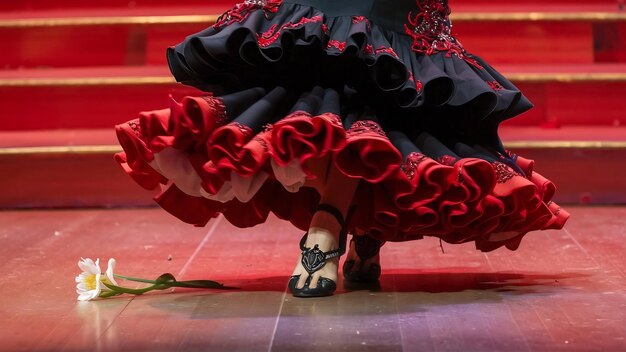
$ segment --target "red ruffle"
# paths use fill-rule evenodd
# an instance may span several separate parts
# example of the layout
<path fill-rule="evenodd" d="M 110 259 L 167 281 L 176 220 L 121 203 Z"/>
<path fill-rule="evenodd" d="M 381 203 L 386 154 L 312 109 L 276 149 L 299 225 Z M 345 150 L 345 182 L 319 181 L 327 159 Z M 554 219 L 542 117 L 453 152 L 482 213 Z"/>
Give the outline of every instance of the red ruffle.
<path fill-rule="evenodd" d="M 376 122 L 367 120 L 354 123 L 347 133 L 346 142 L 345 146 L 336 154 L 335 159 L 336 166 L 347 176 L 357 178 L 362 178 L 368 182 L 375 183 L 382 181 L 399 168 L 399 166 L 402 161 L 402 156 L 385 135 L 382 129 Z"/>
<path fill-rule="evenodd" d="M 338 116 L 331 113 L 326 113 L 315 116 L 311 116 L 308 112 L 296 111 L 280 121 L 273 126 L 273 132 L 271 138 L 271 143 L 274 160 L 281 166 L 288 165 L 295 160 L 299 160 L 301 164 L 305 164 L 308 159 L 315 158 L 320 158 L 343 147 L 346 139 L 346 133 L 342 126 Z"/>
<path fill-rule="evenodd" d="M 161 184 L 165 184 L 168 180 L 152 168 L 148 163 L 154 159 L 153 154 L 141 137 L 142 133 L 138 120 L 133 120 L 124 124 L 116 126 L 116 132 L 118 140 L 123 148 L 125 152 L 115 153 L 115 160 L 122 166 L 123 170 L 137 182 L 142 187 L 149 190 L 153 190 Z"/>
<path fill-rule="evenodd" d="M 533 170 L 533 161 L 518 157 L 514 158 L 525 174 L 518 174 L 506 165 L 472 158 L 457 159 L 450 157 L 436 161 L 420 153 L 412 153 L 403 163 L 401 155 L 375 121 L 358 121 L 346 133 L 337 115 L 328 113 L 312 116 L 301 111 L 291 114 L 256 134 L 249 127 L 233 122 L 224 125 L 225 111 L 220 99 L 211 96 L 203 98 L 186 97 L 179 103 L 172 100 L 169 109 L 141 113 L 140 118 L 117 127 L 117 135 L 125 151 L 114 156 L 126 172 L 145 188 L 152 189 L 172 182 L 149 164 L 166 148 L 179 149 L 190 163 L 201 181 L 202 191 L 216 196 L 233 173 L 245 178 L 264 171 L 271 176 L 246 203 L 233 199 L 222 202 L 187 194 L 172 183 L 155 199 L 159 205 L 185 222 L 200 226 L 222 213 L 234 226 L 249 227 L 264 222 L 270 212 L 306 231 L 320 197 L 313 188 L 302 187 L 295 193 L 288 192 L 272 175 L 270 159 L 280 166 L 290 165 L 296 160 L 311 179 L 325 175 L 315 175 L 315 168 L 307 169 L 307 161 L 330 156 L 336 167 L 348 176 L 361 179 L 353 204 L 356 208 L 349 228 L 368 232 L 383 240 L 400 241 L 420 238 L 427 235 L 436 236 L 450 243 L 475 241 L 478 249 L 488 251 L 503 246 L 516 249 L 522 237 L 529 231 L 562 228 L 569 215 L 551 201 L 556 187 L 551 182 Z"/>

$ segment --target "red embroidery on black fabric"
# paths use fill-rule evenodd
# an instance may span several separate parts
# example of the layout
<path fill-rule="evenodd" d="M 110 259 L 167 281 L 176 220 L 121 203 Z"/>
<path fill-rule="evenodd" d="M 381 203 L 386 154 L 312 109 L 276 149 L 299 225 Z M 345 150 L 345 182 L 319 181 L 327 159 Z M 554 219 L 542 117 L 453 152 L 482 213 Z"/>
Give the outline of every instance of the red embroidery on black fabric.
<path fill-rule="evenodd" d="M 373 121 L 369 120 L 362 120 L 354 123 L 348 132 L 351 134 L 357 134 L 369 132 L 373 132 L 378 134 L 381 136 L 385 137 L 386 135 L 384 131 L 381 126 L 377 123 Z"/>
<path fill-rule="evenodd" d="M 407 156 L 406 160 L 401 166 L 401 171 L 404 172 L 408 179 L 411 180 L 415 177 L 417 168 L 419 164 L 429 157 L 425 155 L 417 152 L 413 152 Z"/>
<path fill-rule="evenodd" d="M 241 22 L 247 18 L 251 12 L 262 9 L 266 12 L 266 18 L 268 13 L 276 13 L 281 5 L 283 0 L 246 0 L 242 3 L 238 3 L 232 9 L 221 15 L 213 26 L 213 28 L 217 29 L 237 22 Z"/>
<path fill-rule="evenodd" d="M 374 54 L 374 50 L 372 45 L 370 44 L 366 44 L 366 45 L 363 52 L 366 55 L 372 55 Z"/>
<path fill-rule="evenodd" d="M 347 43 L 345 42 L 341 42 L 337 40 L 329 40 L 327 47 L 328 48 L 335 48 L 341 51 L 344 51 L 346 47 Z"/>
<path fill-rule="evenodd" d="M 505 88 L 498 82 L 494 80 L 495 81 L 487 81 L 487 82 L 491 88 L 495 91 L 505 90 Z"/>
<path fill-rule="evenodd" d="M 423 85 L 420 79 L 416 81 L 412 72 L 409 71 L 409 81 L 411 81 L 415 83 L 415 89 L 419 92 L 423 89 Z"/>
<path fill-rule="evenodd" d="M 227 123 L 228 121 L 226 110 L 225 106 L 221 98 L 217 98 L 211 95 L 202 97 L 202 99 L 206 101 L 213 111 L 217 112 L 216 116 L 214 121 L 217 126 L 221 126 Z"/>
<path fill-rule="evenodd" d="M 406 34 L 413 38 L 413 44 L 412 49 L 416 52 L 430 55 L 440 52 L 447 52 L 446 57 L 450 57 L 453 54 L 480 69 L 484 68 L 474 59 L 468 56 L 461 43 L 451 35 L 452 26 L 449 16 L 451 12 L 449 7 L 440 0 L 415 0 L 419 9 L 417 14 L 408 13 L 408 24 L 404 25 Z"/>
<path fill-rule="evenodd" d="M 359 23 L 365 21 L 365 17 L 363 16 L 353 16 L 352 19 L 352 23 L 354 24 Z"/>
<path fill-rule="evenodd" d="M 457 160 L 457 159 L 449 155 L 444 155 L 437 159 L 437 161 L 441 164 L 449 166 L 455 165 L 454 164 Z"/>
<path fill-rule="evenodd" d="M 366 29 L 371 32 L 371 27 L 369 21 L 363 16 L 353 16 L 352 19 L 352 24 L 356 24 L 360 23 L 365 22 L 366 26 Z"/>
<path fill-rule="evenodd" d="M 399 59 L 399 57 L 395 51 L 390 47 L 381 47 L 375 50 L 375 52 L 376 54 L 385 53 L 389 54 L 396 58 L 397 59 Z"/>
<path fill-rule="evenodd" d="M 296 28 L 305 24 L 312 23 L 322 22 L 322 16 L 315 16 L 310 18 L 302 17 L 298 22 L 294 23 L 288 22 L 284 24 L 278 29 L 276 24 L 272 25 L 267 31 L 261 34 L 257 34 L 257 39 L 260 47 L 266 47 L 275 42 L 280 36 L 281 31 L 288 29 L 292 29 Z"/>
<path fill-rule="evenodd" d="M 517 173 L 508 166 L 505 164 L 497 161 L 493 163 L 494 171 L 496 172 L 497 180 L 498 183 L 504 183 L 516 176 L 518 176 L 518 173 Z"/>

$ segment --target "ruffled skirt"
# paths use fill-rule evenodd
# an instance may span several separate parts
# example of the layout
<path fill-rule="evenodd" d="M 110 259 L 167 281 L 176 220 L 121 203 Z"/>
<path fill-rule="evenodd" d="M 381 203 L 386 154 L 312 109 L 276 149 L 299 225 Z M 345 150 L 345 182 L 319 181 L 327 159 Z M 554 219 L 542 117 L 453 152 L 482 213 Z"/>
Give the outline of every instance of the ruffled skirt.
<path fill-rule="evenodd" d="M 468 54 L 442 51 L 425 54 L 413 51 L 411 37 L 374 24 L 362 16 L 329 16 L 313 6 L 286 2 L 229 12 L 214 26 L 191 36 L 168 52 L 170 67 L 177 80 L 208 92 L 205 96 L 171 99 L 169 108 L 141 113 L 139 118 L 117 126 L 117 134 L 124 151 L 115 158 L 132 178 L 146 189 L 163 188 L 155 199 L 160 206 L 185 222 L 201 227 L 220 214 L 238 227 L 250 227 L 264 222 L 270 212 L 306 231 L 321 195 L 310 185 L 324 176 L 320 173 L 329 165 L 348 177 L 359 180 L 348 226 L 352 232 L 366 232 L 385 241 L 406 241 L 434 235 L 449 243 L 475 242 L 477 248 L 486 252 L 502 246 L 515 250 L 523 236 L 530 231 L 562 228 L 569 215 L 551 201 L 556 187 L 534 170 L 534 162 L 504 150 L 497 134 L 498 124 L 532 107 L 518 89 L 481 59 Z"/>

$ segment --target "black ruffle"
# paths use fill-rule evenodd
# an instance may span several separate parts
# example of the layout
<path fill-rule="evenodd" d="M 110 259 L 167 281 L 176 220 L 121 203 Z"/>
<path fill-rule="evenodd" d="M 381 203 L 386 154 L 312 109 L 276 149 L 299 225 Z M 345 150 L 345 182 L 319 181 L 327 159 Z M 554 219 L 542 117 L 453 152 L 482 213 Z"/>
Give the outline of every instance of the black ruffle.
<path fill-rule="evenodd" d="M 223 27 L 212 27 L 186 38 L 183 42 L 168 50 L 167 56 L 171 70 L 178 81 L 204 90 L 237 91 L 261 85 L 267 88 L 282 86 L 295 89 L 305 89 L 317 85 L 339 88 L 346 85 L 375 100 L 390 110 L 441 108 L 440 114 L 457 116 L 462 115 L 477 121 L 501 121 L 530 109 L 532 105 L 515 86 L 479 57 L 470 56 L 478 65 L 472 64 L 450 52 L 438 52 L 428 55 L 412 51 L 412 38 L 402 33 L 387 29 L 366 19 L 353 16 L 332 17 L 311 6 L 283 2 L 275 13 L 267 13 L 261 8 L 252 11 L 240 22 L 235 22 Z"/>

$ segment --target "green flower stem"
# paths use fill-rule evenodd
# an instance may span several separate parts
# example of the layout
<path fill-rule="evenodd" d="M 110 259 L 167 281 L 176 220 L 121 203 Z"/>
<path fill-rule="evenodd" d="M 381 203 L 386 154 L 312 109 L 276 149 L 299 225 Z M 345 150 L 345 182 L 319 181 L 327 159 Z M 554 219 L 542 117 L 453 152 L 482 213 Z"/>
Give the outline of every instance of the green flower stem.
<path fill-rule="evenodd" d="M 103 293 L 100 297 L 105 298 L 125 293 L 137 295 L 141 295 L 153 290 L 164 290 L 172 287 L 197 288 L 228 289 L 222 285 L 224 284 L 209 280 L 199 280 L 177 281 L 173 275 L 169 273 L 161 274 L 156 280 L 149 280 L 124 276 L 122 275 L 114 274 L 115 277 L 126 280 L 152 284 L 150 286 L 139 289 L 132 289 L 111 284 L 111 283 L 104 282 L 102 283 L 113 292 Z"/>
<path fill-rule="evenodd" d="M 167 284 L 171 287 L 198 288 L 211 288 L 220 289 L 225 288 L 222 284 L 215 281 L 209 280 L 199 280 L 177 281 L 172 274 L 167 273 L 162 275 L 156 280 L 151 280 L 131 277 L 115 274 L 114 273 L 114 277 L 126 280 L 147 283 L 154 285 L 159 284 Z"/>
<path fill-rule="evenodd" d="M 143 288 L 144 289 L 132 289 L 118 286 L 106 283 L 103 283 L 105 286 L 114 291 L 118 293 L 126 293 L 131 294 L 140 295 L 153 290 L 162 290 L 172 287 L 169 285 L 157 284 Z"/>
<path fill-rule="evenodd" d="M 157 284 L 155 280 L 150 280 L 138 278 L 124 276 L 116 274 L 114 274 L 114 277 L 126 280 L 140 282 L 153 284 Z"/>
<path fill-rule="evenodd" d="M 107 298 L 123 294 L 124 293 L 120 292 L 111 291 L 109 292 L 101 293 L 99 297 L 102 298 Z"/>

